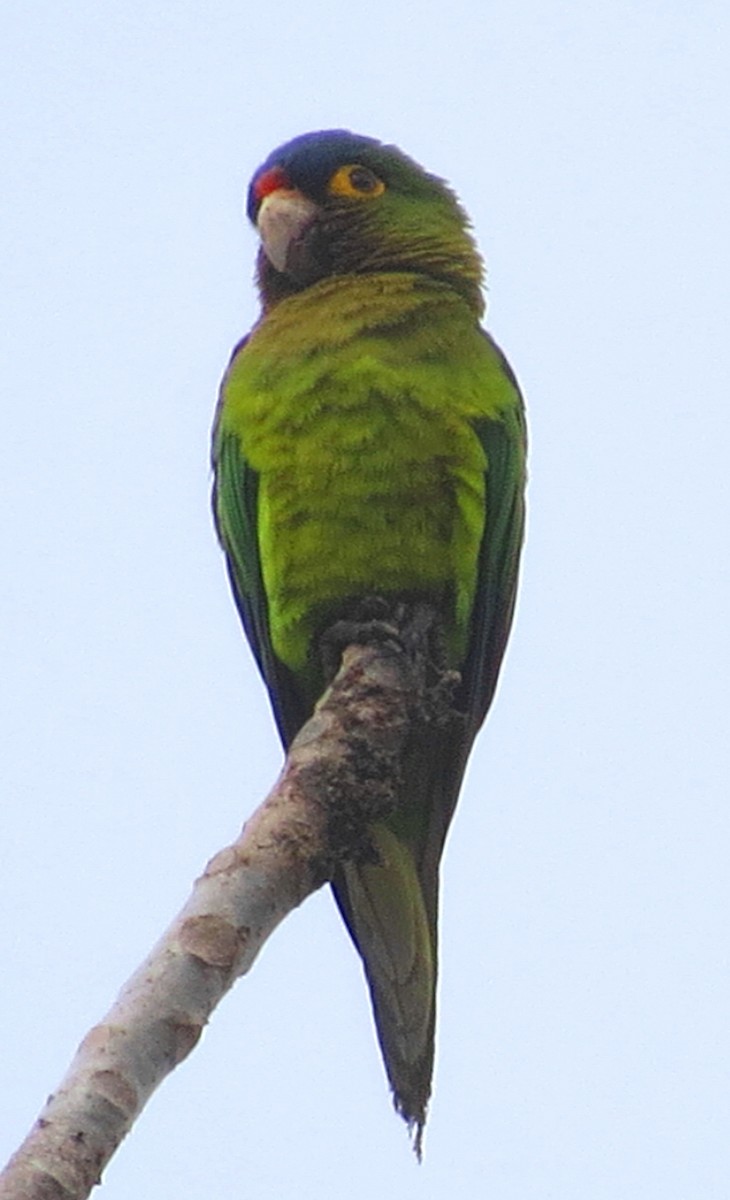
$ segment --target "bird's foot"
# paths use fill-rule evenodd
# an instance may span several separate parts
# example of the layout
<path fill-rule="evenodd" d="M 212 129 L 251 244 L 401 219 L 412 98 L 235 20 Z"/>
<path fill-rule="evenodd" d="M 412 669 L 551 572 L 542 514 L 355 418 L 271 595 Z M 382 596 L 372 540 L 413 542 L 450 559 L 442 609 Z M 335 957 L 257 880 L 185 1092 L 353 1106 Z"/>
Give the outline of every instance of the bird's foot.
<path fill-rule="evenodd" d="M 334 679 L 340 667 L 344 650 L 351 645 L 387 644 L 400 646 L 397 628 L 384 621 L 357 622 L 344 619 L 337 622 L 328 628 L 321 638 L 320 650 L 325 680 L 330 681 Z"/>
<path fill-rule="evenodd" d="M 404 652 L 415 664 L 426 656 L 430 658 L 432 636 L 437 627 L 434 611 L 429 605 L 390 601 L 383 596 L 373 595 L 353 600 L 344 610 L 344 616 L 324 631 L 320 643 L 320 648 L 325 678 L 331 680 L 339 670 L 342 654 L 348 645 L 388 644 Z"/>
<path fill-rule="evenodd" d="M 422 601 L 391 601 L 381 596 L 373 595 L 354 600 L 342 618 L 325 630 L 319 643 L 325 679 L 331 681 L 339 669 L 343 652 L 349 644 L 365 645 L 378 644 L 399 650 L 408 657 L 421 684 L 424 699 L 423 717 L 441 724 L 453 710 L 453 699 L 460 682 L 459 673 L 449 669 L 446 644 L 442 624 L 434 607 Z"/>

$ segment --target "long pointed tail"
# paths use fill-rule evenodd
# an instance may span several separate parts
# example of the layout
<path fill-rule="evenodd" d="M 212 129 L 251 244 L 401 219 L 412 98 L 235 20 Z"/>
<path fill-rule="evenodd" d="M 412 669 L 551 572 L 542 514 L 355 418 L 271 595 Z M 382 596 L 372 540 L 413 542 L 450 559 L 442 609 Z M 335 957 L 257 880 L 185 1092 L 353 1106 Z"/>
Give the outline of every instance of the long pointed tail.
<path fill-rule="evenodd" d="M 378 1036 L 396 1108 L 413 1130 L 415 1148 L 420 1158 L 421 1140 L 431 1086 L 434 1049 L 437 937 L 435 914 L 429 920 L 414 856 L 409 846 L 385 825 L 376 825 L 371 831 L 380 862 L 361 865 L 347 864 L 335 885 L 336 898 L 362 957 L 370 989 Z"/>

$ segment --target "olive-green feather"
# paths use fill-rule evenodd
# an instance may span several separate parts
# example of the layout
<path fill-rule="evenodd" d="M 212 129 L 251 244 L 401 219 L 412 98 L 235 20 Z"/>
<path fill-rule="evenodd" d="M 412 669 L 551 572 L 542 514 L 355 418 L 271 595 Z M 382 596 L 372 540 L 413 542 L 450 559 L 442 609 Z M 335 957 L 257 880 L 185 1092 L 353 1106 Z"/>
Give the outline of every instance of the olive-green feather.
<path fill-rule="evenodd" d="M 439 616 L 450 665 L 462 675 L 455 702 L 463 718 L 452 727 L 414 738 L 404 773 L 403 793 L 392 817 L 371 830 L 380 861 L 364 866 L 346 865 L 333 882 L 336 898 L 365 966 L 383 1055 L 397 1108 L 421 1136 L 430 1091 L 434 1053 L 439 863 L 472 741 L 491 704 L 513 614 L 524 519 L 525 433 L 520 391 L 502 353 L 479 327 L 481 267 L 458 204 L 447 188 L 392 148 L 340 133 L 305 137 L 276 153 L 255 178 L 273 163 L 289 173 L 291 185 L 321 205 L 307 276 L 277 272 L 263 255 L 258 262 L 264 314 L 235 352 L 223 381 L 213 440 L 215 516 L 242 622 L 269 690 L 283 743 L 288 746 L 324 689 L 320 637 L 359 597 L 425 599 Z M 363 163 L 387 183 L 382 199 L 346 204 L 328 196 L 325 183 L 342 161 Z"/>
<path fill-rule="evenodd" d="M 383 867 L 347 868 L 335 883 L 338 899 L 357 943 L 379 945 L 379 960 L 366 962 L 391 1082 L 405 1116 L 422 1120 L 429 1091 L 433 1051 L 438 863 L 471 742 L 491 699 L 512 613 L 522 521 L 523 450 L 517 391 L 498 351 L 477 327 L 466 304 L 448 288 L 412 277 L 392 275 L 326 281 L 276 308 L 232 361 L 225 383 L 217 439 L 218 521 L 243 619 L 269 687 L 285 744 L 291 740 L 323 688 L 317 638 L 336 617 L 339 604 L 358 594 L 420 593 L 439 601 L 453 665 L 464 670 L 460 701 L 468 723 L 463 742 L 439 745 L 432 736 L 413 758 L 397 836 L 386 828 L 377 832 Z"/>
<path fill-rule="evenodd" d="M 217 442 L 238 438 L 242 463 L 258 477 L 257 536 L 271 643 L 278 658 L 297 673 L 313 667 L 314 634 L 331 618 L 336 603 L 374 588 L 385 594 L 416 590 L 443 598 L 449 641 L 455 663 L 463 658 L 477 582 L 478 555 L 485 521 L 485 454 L 475 425 L 482 420 L 497 420 L 514 402 L 514 389 L 503 372 L 497 348 L 477 329 L 468 306 L 449 288 L 402 273 L 327 280 L 280 304 L 261 323 L 232 362 L 224 382 Z M 218 521 L 226 546 L 234 535 L 227 464 L 219 461 Z M 244 546 L 232 550 L 244 563 L 250 551 L 248 537 Z"/>

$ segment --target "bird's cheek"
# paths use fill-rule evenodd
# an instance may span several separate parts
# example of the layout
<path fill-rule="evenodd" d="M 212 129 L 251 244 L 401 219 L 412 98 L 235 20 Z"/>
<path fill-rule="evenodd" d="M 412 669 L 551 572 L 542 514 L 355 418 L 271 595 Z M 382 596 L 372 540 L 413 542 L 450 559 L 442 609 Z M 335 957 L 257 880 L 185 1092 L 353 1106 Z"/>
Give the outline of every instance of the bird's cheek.
<path fill-rule="evenodd" d="M 264 198 L 260 206 L 257 219 L 257 227 L 265 254 L 275 269 L 281 273 L 297 273 L 297 261 L 308 241 L 307 234 L 310 230 L 318 210 L 315 204 L 297 191 L 277 190 Z"/>

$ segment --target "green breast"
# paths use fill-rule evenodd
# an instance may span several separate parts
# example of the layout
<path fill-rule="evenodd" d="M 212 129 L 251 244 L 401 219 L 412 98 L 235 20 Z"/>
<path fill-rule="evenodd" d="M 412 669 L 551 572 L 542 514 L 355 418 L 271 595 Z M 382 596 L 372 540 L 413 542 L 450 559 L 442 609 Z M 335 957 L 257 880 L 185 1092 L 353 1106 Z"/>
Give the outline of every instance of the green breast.
<path fill-rule="evenodd" d="M 371 594 L 421 593 L 441 604 L 453 658 L 457 663 L 464 652 L 476 581 L 476 564 L 484 523 L 484 454 L 473 424 L 481 418 L 496 416 L 511 397 L 493 349 L 480 332 L 467 305 L 448 287 L 407 274 L 332 278 L 280 304 L 266 314 L 231 365 L 224 386 L 221 429 L 238 435 L 246 462 L 258 475 L 258 537 L 273 649 L 292 671 L 304 668 L 314 633 L 332 618 L 343 599 Z"/>

